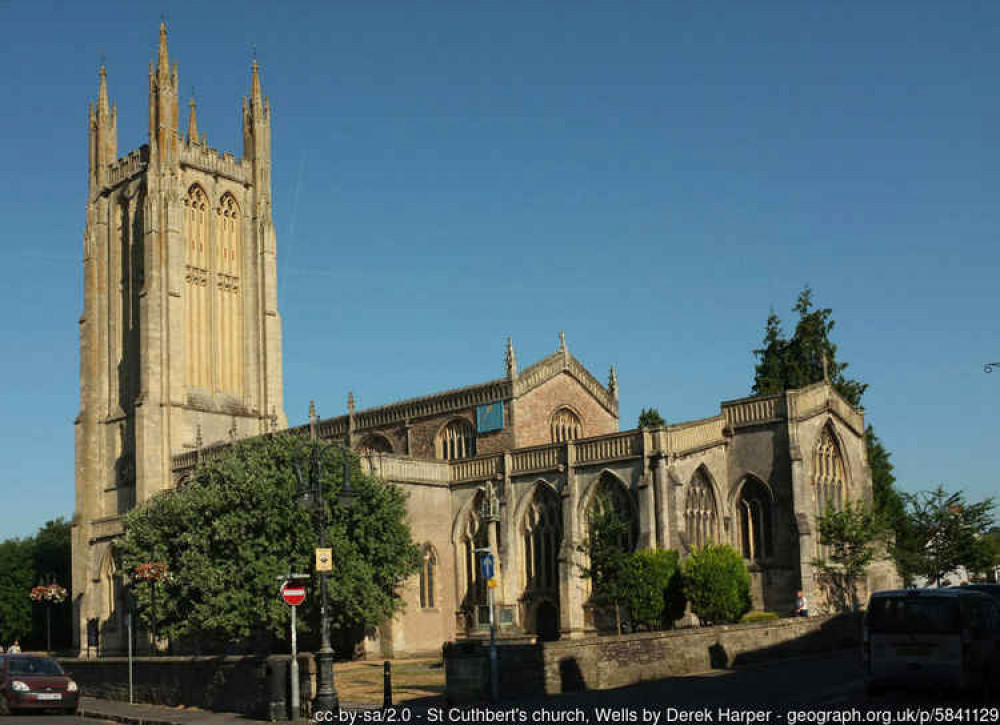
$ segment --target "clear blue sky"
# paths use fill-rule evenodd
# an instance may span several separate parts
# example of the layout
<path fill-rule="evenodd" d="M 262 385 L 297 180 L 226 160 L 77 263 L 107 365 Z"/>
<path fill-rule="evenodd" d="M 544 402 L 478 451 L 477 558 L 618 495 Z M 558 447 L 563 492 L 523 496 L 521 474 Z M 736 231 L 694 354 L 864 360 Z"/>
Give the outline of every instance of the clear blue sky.
<path fill-rule="evenodd" d="M 168 3 L 170 57 L 178 62 L 184 103 L 194 87 L 201 128 L 215 147 L 240 153 L 239 116 L 254 45 L 273 108 L 275 218 L 279 248 L 279 305 L 284 318 L 285 403 L 291 421 L 302 422 L 312 397 L 325 417 L 343 412 L 349 388 L 365 407 L 499 377 L 506 336 L 513 336 L 522 365 L 553 351 L 563 329 L 572 352 L 603 380 L 611 363 L 619 367 L 622 428 L 632 426 L 642 406 L 656 406 L 670 422 L 715 415 L 720 401 L 749 394 L 756 346 L 770 307 L 791 324 L 790 307 L 805 282 L 838 321 L 833 335 L 850 373 L 869 384 L 867 415 L 892 453 L 900 485 L 911 492 L 942 483 L 978 499 L 998 493 L 995 453 L 1000 439 L 1000 375 L 984 375 L 982 363 L 999 359 L 997 278 L 1000 271 L 999 4 L 984 2 L 547 2 Z M 106 57 L 110 92 L 119 109 L 119 154 L 147 142 L 147 67 L 155 54 L 161 8 L 138 2 L 63 3 L 0 0 L 0 63 L 4 111 L 0 116 L 0 211 L 3 413 L 0 419 L 0 537 L 30 534 L 49 517 L 72 515 L 74 501 L 73 420 L 79 407 L 77 320 L 81 311 L 81 256 L 87 176 L 87 103 L 97 96 L 99 58 Z"/>

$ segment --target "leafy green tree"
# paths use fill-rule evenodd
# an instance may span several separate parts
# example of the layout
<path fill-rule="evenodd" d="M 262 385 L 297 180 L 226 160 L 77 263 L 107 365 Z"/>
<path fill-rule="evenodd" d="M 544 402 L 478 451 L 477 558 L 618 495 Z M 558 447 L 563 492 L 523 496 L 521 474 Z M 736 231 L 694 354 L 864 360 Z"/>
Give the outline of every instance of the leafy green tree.
<path fill-rule="evenodd" d="M 677 551 L 658 549 L 635 552 L 628 558 L 626 579 L 627 601 L 633 623 L 649 629 L 668 627 L 683 615 L 686 602 L 683 591 L 683 584 Z"/>
<path fill-rule="evenodd" d="M 847 501 L 839 512 L 829 505 L 819 518 L 818 523 L 821 544 L 828 548 L 826 557 L 813 559 L 813 566 L 817 569 L 819 582 L 826 588 L 828 598 L 838 611 L 858 611 L 860 604 L 857 593 L 857 582 L 864 574 L 877 553 L 877 547 L 885 532 L 885 526 L 880 517 L 871 510 L 862 502 Z"/>
<path fill-rule="evenodd" d="M 907 543 L 909 574 L 924 577 L 932 584 L 939 584 L 946 575 L 961 566 L 971 572 L 979 572 L 988 568 L 993 561 L 993 554 L 987 534 L 994 523 L 992 497 L 977 503 L 967 503 L 962 492 L 948 493 L 941 485 L 934 490 L 915 494 L 904 494 L 908 520 Z"/>
<path fill-rule="evenodd" d="M 857 380 L 848 379 L 845 374 L 848 364 L 837 361 L 837 347 L 829 338 L 835 327 L 831 308 L 814 308 L 811 289 L 806 285 L 799 296 L 794 309 L 799 317 L 791 338 L 785 338 L 780 320 L 773 310 L 769 314 L 761 347 L 753 352 L 758 359 L 753 386 L 754 394 L 771 394 L 805 386 L 824 380 L 824 371 L 835 390 L 855 407 L 860 407 L 867 385 Z M 910 539 L 906 531 L 907 521 L 901 496 L 895 486 L 895 479 L 889 453 L 876 435 L 870 424 L 864 433 L 872 479 L 875 513 L 892 529 L 894 545 L 890 547 L 900 571 L 905 570 L 908 554 L 906 544 Z"/>
<path fill-rule="evenodd" d="M 310 571 L 318 534 L 317 519 L 303 510 L 298 500 L 295 463 L 307 476 L 310 446 L 317 445 L 286 432 L 237 442 L 221 457 L 198 467 L 188 488 L 159 495 L 128 515 L 118 552 L 125 570 L 131 572 L 143 563 L 166 562 L 170 576 L 158 586 L 154 624 L 152 583 L 142 582 L 133 587 L 141 619 L 169 638 L 245 645 L 250 640 L 262 646 L 270 636 L 284 639 L 288 624 L 288 608 L 276 597 L 276 576 L 291 571 Z M 333 550 L 334 569 L 329 578 L 331 624 L 342 636 L 369 631 L 401 608 L 398 587 L 419 568 L 419 549 L 413 543 L 406 521 L 405 497 L 399 489 L 362 472 L 355 457 L 351 457 L 352 487 L 357 495 L 353 507 L 346 511 L 337 499 L 343 484 L 343 451 L 324 446 L 322 475 L 328 544 Z M 313 586 L 300 622 L 316 616 L 319 586 Z"/>
<path fill-rule="evenodd" d="M 628 600 L 630 584 L 630 555 L 623 545 L 629 535 L 630 525 L 609 501 L 605 500 L 592 507 L 589 517 L 588 536 L 578 548 L 587 555 L 588 561 L 582 572 L 582 576 L 592 581 L 592 602 L 599 606 L 609 606 L 615 608 L 616 630 L 619 635 L 622 631 L 621 616 L 621 605 Z"/>
<path fill-rule="evenodd" d="M 659 412 L 657 408 L 642 408 L 638 420 L 638 428 L 658 428 L 666 425 L 666 422 Z"/>
<path fill-rule="evenodd" d="M 15 639 L 25 640 L 32 630 L 32 606 L 29 593 L 34 583 L 33 558 L 33 542 L 29 539 L 20 539 L 14 538 L 0 542 L 0 643 L 8 645 Z"/>
<path fill-rule="evenodd" d="M 813 308 L 812 291 L 807 285 L 801 292 L 794 308 L 799 318 L 792 337 L 787 340 L 783 335 L 779 318 L 772 310 L 767 319 L 762 347 L 753 351 L 758 359 L 753 386 L 754 394 L 763 395 L 781 392 L 787 389 L 804 387 L 824 379 L 824 366 L 834 388 L 855 407 L 860 406 L 862 397 L 868 386 L 858 381 L 848 379 L 844 373 L 849 364 L 836 361 L 837 346 L 829 339 L 835 325 L 830 308 Z"/>
<path fill-rule="evenodd" d="M 683 564 L 684 591 L 694 613 L 705 623 L 737 622 L 751 607 L 749 572 L 740 554 L 728 545 L 710 545 L 694 552 Z"/>

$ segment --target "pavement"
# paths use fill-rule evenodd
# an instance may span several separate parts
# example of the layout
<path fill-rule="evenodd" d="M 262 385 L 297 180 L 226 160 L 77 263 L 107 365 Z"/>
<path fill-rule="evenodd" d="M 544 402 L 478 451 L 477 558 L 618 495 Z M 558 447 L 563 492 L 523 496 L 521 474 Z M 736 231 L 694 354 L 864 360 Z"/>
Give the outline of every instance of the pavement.
<path fill-rule="evenodd" d="M 192 707 L 179 706 L 175 707 L 139 703 L 131 704 L 126 702 L 87 697 L 81 697 L 77 717 L 122 723 L 129 725 L 232 725 L 236 723 L 263 722 L 259 719 L 237 713 L 215 712 Z M 380 707 L 372 703 L 358 703 L 341 701 L 341 707 L 345 710 L 372 710 Z M 305 723 L 312 723 L 307 719 L 303 718 L 296 722 Z M 284 721 L 292 725 L 292 721 Z"/>

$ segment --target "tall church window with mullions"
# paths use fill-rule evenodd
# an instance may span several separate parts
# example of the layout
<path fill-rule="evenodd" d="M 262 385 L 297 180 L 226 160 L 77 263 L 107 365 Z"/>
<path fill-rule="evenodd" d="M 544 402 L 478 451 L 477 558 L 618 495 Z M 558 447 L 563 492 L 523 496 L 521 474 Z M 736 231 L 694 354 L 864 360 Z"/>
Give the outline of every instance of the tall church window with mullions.
<path fill-rule="evenodd" d="M 847 485 L 844 461 L 837 441 L 828 424 L 822 431 L 813 450 L 813 492 L 817 519 L 821 518 L 828 510 L 842 511 L 847 495 Z M 829 555 L 829 547 L 825 547 L 821 544 L 817 525 L 817 552 L 821 559 Z"/>
<path fill-rule="evenodd" d="M 524 540 L 525 554 L 524 558 L 526 589 L 535 592 L 541 591 L 554 592 L 558 590 L 559 576 L 559 551 L 562 541 L 561 497 L 546 485 L 537 485 L 532 500 L 525 514 L 524 525 Z"/>
<path fill-rule="evenodd" d="M 700 549 L 711 543 L 719 543 L 718 534 L 718 513 L 716 500 L 711 483 L 703 469 L 699 468 L 695 473 L 688 486 L 685 501 L 684 515 L 687 538 L 692 549 Z"/>
<path fill-rule="evenodd" d="M 208 197 L 200 186 L 196 184 L 190 187 L 184 201 L 184 237 L 186 266 L 185 275 L 186 286 L 185 315 L 185 342 L 187 381 L 189 385 L 207 390 L 211 389 L 212 355 L 211 337 L 209 333 L 212 301 L 209 295 L 209 287 L 211 272 L 208 216 L 209 204 Z"/>
<path fill-rule="evenodd" d="M 241 397 L 244 388 L 243 311 L 241 284 L 242 262 L 241 236 L 242 221 L 239 207 L 233 195 L 228 193 L 222 197 L 217 213 L 216 287 L 217 291 L 217 329 L 219 372 L 219 388 L 236 397 Z"/>
<path fill-rule="evenodd" d="M 741 549 L 745 559 L 755 562 L 760 562 L 772 556 L 772 540 L 770 495 L 764 484 L 754 478 L 748 478 L 741 488 L 738 503 L 738 511 Z"/>

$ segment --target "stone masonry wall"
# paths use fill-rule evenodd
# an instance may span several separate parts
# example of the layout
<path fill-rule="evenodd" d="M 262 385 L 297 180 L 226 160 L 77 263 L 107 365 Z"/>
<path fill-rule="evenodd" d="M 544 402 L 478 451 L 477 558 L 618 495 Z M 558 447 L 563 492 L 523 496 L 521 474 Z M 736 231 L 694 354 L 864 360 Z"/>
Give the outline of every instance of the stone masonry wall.
<path fill-rule="evenodd" d="M 580 417 L 583 427 L 581 437 L 592 437 L 618 432 L 618 419 L 595 400 L 592 394 L 568 373 L 563 372 L 526 393 L 515 401 L 516 437 L 516 448 L 551 443 L 550 425 L 552 416 L 558 408 L 568 407 Z"/>
<path fill-rule="evenodd" d="M 652 680 L 744 665 L 767 660 L 856 646 L 860 643 L 861 623 L 857 616 L 841 615 L 833 617 L 793 618 L 767 623 L 720 626 L 522 645 L 501 646 L 498 653 L 501 670 L 501 696 L 507 698 L 543 694 L 555 694 L 578 690 L 615 688 Z M 481 700 L 488 691 L 488 648 L 481 643 L 463 642 L 444 646 L 448 697 L 450 702 L 467 702 Z"/>

